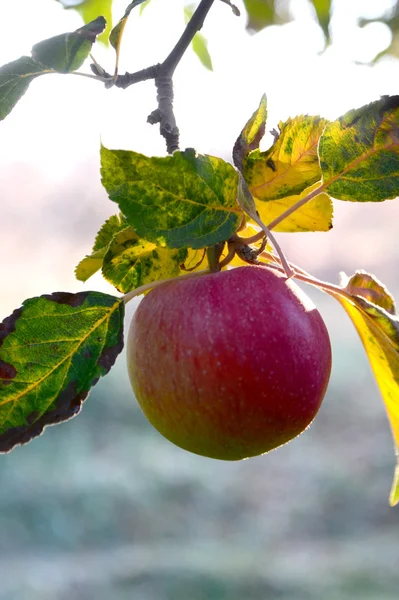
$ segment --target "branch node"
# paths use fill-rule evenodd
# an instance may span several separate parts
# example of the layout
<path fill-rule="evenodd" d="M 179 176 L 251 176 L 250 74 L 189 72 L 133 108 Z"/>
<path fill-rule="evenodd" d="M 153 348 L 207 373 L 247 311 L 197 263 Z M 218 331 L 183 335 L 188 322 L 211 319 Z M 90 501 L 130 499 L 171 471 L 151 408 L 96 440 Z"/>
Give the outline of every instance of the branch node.
<path fill-rule="evenodd" d="M 159 109 L 155 109 L 147 118 L 147 122 L 151 124 L 152 125 L 158 123 L 160 123 L 162 118 L 162 114 L 160 110 Z"/>
<path fill-rule="evenodd" d="M 179 149 L 179 130 L 176 124 L 176 120 L 174 115 L 173 106 L 174 93 L 173 92 L 173 82 L 171 76 L 160 76 L 155 78 L 155 83 L 157 90 L 158 109 L 152 112 L 149 117 L 155 122 L 160 122 L 160 133 L 165 139 L 168 153 L 170 154 Z"/>

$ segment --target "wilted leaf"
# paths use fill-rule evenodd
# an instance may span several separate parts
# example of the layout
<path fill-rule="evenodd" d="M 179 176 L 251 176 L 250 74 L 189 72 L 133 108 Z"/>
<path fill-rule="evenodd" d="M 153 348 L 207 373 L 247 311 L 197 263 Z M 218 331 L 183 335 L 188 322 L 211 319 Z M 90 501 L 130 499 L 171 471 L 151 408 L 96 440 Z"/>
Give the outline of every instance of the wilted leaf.
<path fill-rule="evenodd" d="M 265 93 L 261 99 L 258 109 L 256 110 L 248 121 L 238 137 L 233 148 L 233 162 L 239 170 L 242 170 L 243 159 L 246 157 L 249 152 L 259 148 L 260 142 L 265 133 L 266 122 L 267 118 L 267 101 Z"/>
<path fill-rule="evenodd" d="M 325 193 L 321 193 L 286 217 L 281 223 L 273 227 L 273 231 L 280 232 L 305 232 L 328 231 L 332 228 L 333 212 L 333 204 L 331 198 Z M 299 195 L 295 196 L 291 196 L 267 202 L 256 200 L 256 206 L 261 219 L 265 224 L 269 224 L 282 214 L 288 209 L 317 188 L 319 184 L 314 184 Z"/>
<path fill-rule="evenodd" d="M 126 293 L 143 285 L 162 279 L 177 277 L 180 273 L 180 266 L 187 257 L 187 249 L 179 249 L 159 248 L 155 244 L 138 238 L 131 227 L 116 234 L 104 257 L 102 272 L 104 277 L 121 292 Z"/>
<path fill-rule="evenodd" d="M 399 96 L 383 96 L 381 99 L 359 109 L 352 110 L 327 126 L 320 140 L 319 148 L 320 162 L 323 175 L 323 185 L 326 191 L 335 198 L 342 200 L 357 201 L 380 201 L 394 198 L 399 195 Z"/>
<path fill-rule="evenodd" d="M 123 327 L 124 305 L 121 299 L 96 292 L 86 292 L 75 294 L 59 292 L 53 294 L 29 299 L 0 325 L 0 452 L 10 451 L 15 445 L 25 443 L 40 434 L 45 426 L 63 421 L 76 415 L 93 385 L 110 370 L 123 346 Z"/>
<path fill-rule="evenodd" d="M 103 260 L 106 252 L 110 244 L 117 234 L 127 228 L 131 229 L 123 215 L 113 215 L 102 226 L 96 237 L 92 252 L 91 254 L 80 261 L 75 270 L 76 278 L 81 281 L 86 281 L 99 270 L 102 268 Z"/>
<path fill-rule="evenodd" d="M 393 313 L 394 307 L 393 298 L 382 284 L 373 276 L 360 271 L 347 281 L 344 290 L 351 296 L 347 298 L 330 290 L 326 290 L 340 302 L 356 327 L 367 354 L 386 407 L 391 426 L 397 457 L 399 450 L 399 318 Z M 399 500 L 399 461 L 398 463 L 390 498 L 391 505 L 397 504 Z"/>
<path fill-rule="evenodd" d="M 236 200 L 237 188 L 237 173 L 232 166 L 221 159 L 205 155 L 197 155 L 194 150 L 189 149 L 183 152 L 175 152 L 172 156 L 150 158 L 134 152 L 108 149 L 103 147 L 101 151 L 102 169 L 102 181 L 111 199 L 116 202 L 137 235 L 160 246 L 167 246 L 171 248 L 200 248 L 226 240 L 238 227 L 242 214 Z"/>
<path fill-rule="evenodd" d="M 59 73 L 69 73 L 78 69 L 89 56 L 92 46 L 95 41 L 97 36 L 104 30 L 106 23 L 103 17 L 98 18 L 74 32 L 59 35 L 40 42 L 34 45 L 32 49 L 32 55 L 35 60 Z"/>
<path fill-rule="evenodd" d="M 31 81 L 40 75 L 52 72 L 52 70 L 47 68 L 40 64 L 30 57 L 24 56 L 17 60 L 0 67 L 0 120 L 3 120 L 11 111 L 28 88 Z"/>
<path fill-rule="evenodd" d="M 372 275 L 360 270 L 348 279 L 344 288 L 352 295 L 367 300 L 385 310 L 392 315 L 396 315 L 396 308 L 394 299 L 385 286 Z"/>
<path fill-rule="evenodd" d="M 280 134 L 270 149 L 264 152 L 254 151 L 244 159 L 243 168 L 243 174 L 253 195 L 260 200 L 272 200 L 300 194 L 304 189 L 321 179 L 321 173 L 317 151 L 318 143 L 327 121 L 319 117 L 309 116 L 300 116 L 279 124 Z"/>

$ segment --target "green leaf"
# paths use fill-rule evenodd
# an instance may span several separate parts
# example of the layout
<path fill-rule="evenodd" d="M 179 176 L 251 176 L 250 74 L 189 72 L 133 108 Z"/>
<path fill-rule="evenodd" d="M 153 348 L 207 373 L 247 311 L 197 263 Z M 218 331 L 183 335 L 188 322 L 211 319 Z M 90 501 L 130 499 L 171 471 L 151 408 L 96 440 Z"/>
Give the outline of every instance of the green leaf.
<path fill-rule="evenodd" d="M 212 71 L 213 67 L 211 57 L 208 50 L 208 46 L 206 38 L 200 33 L 196 33 L 194 37 L 192 42 L 192 46 L 193 50 L 201 62 L 208 70 Z M 186 24 L 188 23 L 193 15 L 196 6 L 192 4 L 184 6 L 184 15 Z"/>
<path fill-rule="evenodd" d="M 104 257 L 109 246 L 112 241 L 118 233 L 126 229 L 131 229 L 124 217 L 121 215 L 114 215 L 109 218 L 102 226 L 96 237 L 92 252 L 90 255 L 82 259 L 75 269 L 76 278 L 81 281 L 86 281 L 99 270 L 102 268 Z"/>
<path fill-rule="evenodd" d="M 320 137 L 327 123 L 325 119 L 314 116 L 299 116 L 279 124 L 280 133 L 269 150 L 262 152 L 255 150 L 244 159 L 243 168 L 243 174 L 253 195 L 259 200 L 266 201 L 278 199 L 299 194 L 305 189 L 321 179 L 321 172 L 317 152 Z"/>
<path fill-rule="evenodd" d="M 89 56 L 92 46 L 95 41 L 97 36 L 103 31 L 106 25 L 106 21 L 102 16 L 98 18 L 74 32 L 59 35 L 40 42 L 32 47 L 32 57 L 46 67 L 54 70 L 59 73 L 69 73 L 77 70 Z"/>
<path fill-rule="evenodd" d="M 161 246 L 167 246 L 171 248 L 200 248 L 224 241 L 232 235 L 239 225 L 242 213 L 236 201 L 237 189 L 237 173 L 232 166 L 221 159 L 206 155 L 198 155 L 191 149 L 181 152 L 176 152 L 171 156 L 150 158 L 134 152 L 119 150 L 112 150 L 102 147 L 101 151 L 102 169 L 102 181 L 111 199 L 118 204 L 121 211 L 138 236 Z"/>
<path fill-rule="evenodd" d="M 330 24 L 331 6 L 332 3 L 331 0 L 312 0 L 313 5 L 316 13 L 319 24 L 322 29 L 328 43 L 330 41 L 329 28 Z"/>
<path fill-rule="evenodd" d="M 275 11 L 274 0 L 244 0 L 244 4 L 248 14 L 248 19 L 247 28 L 256 32 L 261 30 L 267 26 L 274 24 L 275 20 Z"/>
<path fill-rule="evenodd" d="M 121 42 L 123 34 L 127 21 L 128 17 L 124 17 L 119 20 L 115 27 L 112 30 L 109 39 L 111 45 L 115 50 L 118 56 L 119 56 Z"/>
<path fill-rule="evenodd" d="M 345 297 L 330 290 L 326 290 L 340 302 L 350 317 L 360 337 L 365 349 L 385 404 L 394 440 L 396 455 L 399 456 L 399 320 L 396 314 L 394 300 L 383 284 L 373 276 L 359 270 L 355 275 L 345 281 L 344 286 Z M 394 480 L 389 503 L 393 506 L 399 502 L 399 457 Z"/>
<path fill-rule="evenodd" d="M 92 386 L 110 370 L 123 346 L 123 328 L 124 306 L 123 300 L 97 292 L 84 292 L 76 294 L 59 292 L 29 299 L 0 325 L 0 452 L 7 452 L 16 445 L 26 443 L 40 434 L 45 426 L 67 420 L 78 413 Z"/>
<path fill-rule="evenodd" d="M 154 243 L 138 238 L 131 226 L 117 234 L 111 243 L 104 257 L 102 272 L 104 277 L 122 293 L 126 293 L 143 285 L 162 279 L 176 277 L 180 274 L 180 267 L 186 259 L 188 254 L 186 249 L 180 249 L 158 248 Z"/>
<path fill-rule="evenodd" d="M 273 231 L 280 232 L 305 232 L 328 231 L 332 228 L 333 212 L 333 204 L 331 198 L 325 193 L 321 193 L 288 216 L 280 223 L 273 228 Z M 273 221 L 288 209 L 310 193 L 320 185 L 315 183 L 314 185 L 306 189 L 301 194 L 267 202 L 256 200 L 256 207 L 259 215 L 262 221 L 267 224 Z"/>
<path fill-rule="evenodd" d="M 102 268 L 105 253 L 105 249 L 101 249 L 103 250 L 93 251 L 92 254 L 85 257 L 79 262 L 75 269 L 75 274 L 76 278 L 80 281 L 85 282 L 92 276 Z"/>
<path fill-rule="evenodd" d="M 151 1 L 152 0 L 143 0 L 143 1 L 140 8 L 140 15 L 143 14 L 144 10 L 148 7 Z"/>
<path fill-rule="evenodd" d="M 399 195 L 399 96 L 383 96 L 381 99 L 359 109 L 352 110 L 327 126 L 320 140 L 319 149 L 320 161 L 323 177 L 323 186 L 328 193 L 339 200 L 360 201 L 381 201 L 394 198 Z"/>
<path fill-rule="evenodd" d="M 142 10 L 145 6 L 146 0 L 133 0 L 126 9 L 124 15 L 118 22 L 111 32 L 109 39 L 111 46 L 116 50 L 117 56 L 117 63 L 119 60 L 120 46 L 124 30 L 129 16 L 132 10 L 137 6 L 142 5 Z"/>
<path fill-rule="evenodd" d="M 105 18 L 107 25 L 103 33 L 99 36 L 99 40 L 106 44 L 108 43 L 108 38 L 112 25 L 112 0 L 90 0 L 74 1 L 72 4 L 70 0 L 57 0 L 67 9 L 75 9 L 81 16 L 85 23 L 88 23 L 94 20 L 99 16 L 103 16 Z"/>
<path fill-rule="evenodd" d="M 192 43 L 192 47 L 194 52 L 197 56 L 201 62 L 208 70 L 213 71 L 213 67 L 212 60 L 210 54 L 208 50 L 208 43 L 205 37 L 201 33 L 197 33 L 194 37 Z"/>
<path fill-rule="evenodd" d="M 242 170 L 243 161 L 249 152 L 259 148 L 259 144 L 265 133 L 267 114 L 267 101 L 265 93 L 261 99 L 258 109 L 256 110 L 248 121 L 238 137 L 233 148 L 233 162 L 239 170 Z"/>
<path fill-rule="evenodd" d="M 52 70 L 47 68 L 40 64 L 30 57 L 24 56 L 17 60 L 0 67 L 0 120 L 2 120 L 9 114 L 20 99 L 24 95 L 32 80 L 41 75 L 52 72 Z"/>

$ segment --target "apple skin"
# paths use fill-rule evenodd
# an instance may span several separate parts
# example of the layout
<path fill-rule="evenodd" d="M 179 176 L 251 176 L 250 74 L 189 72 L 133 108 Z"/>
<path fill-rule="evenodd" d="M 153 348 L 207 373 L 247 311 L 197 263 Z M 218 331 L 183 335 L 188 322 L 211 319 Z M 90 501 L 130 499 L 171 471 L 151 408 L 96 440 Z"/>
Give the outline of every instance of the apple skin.
<path fill-rule="evenodd" d="M 326 391 L 331 371 L 331 348 L 327 329 L 319 313 L 311 301 L 295 283 L 269 268 L 257 266 L 247 266 L 184 280 L 177 279 L 152 290 L 140 303 L 131 322 L 127 344 L 128 371 L 134 392 L 144 413 L 155 428 L 174 444 L 199 455 L 226 460 L 237 460 L 265 453 L 289 441 L 301 433 L 315 417 Z"/>

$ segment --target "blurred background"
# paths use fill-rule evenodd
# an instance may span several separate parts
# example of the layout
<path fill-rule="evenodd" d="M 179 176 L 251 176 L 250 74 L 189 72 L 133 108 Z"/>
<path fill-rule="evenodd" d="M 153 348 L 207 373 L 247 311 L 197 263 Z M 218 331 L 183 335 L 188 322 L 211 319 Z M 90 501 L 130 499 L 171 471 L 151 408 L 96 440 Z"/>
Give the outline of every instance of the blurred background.
<path fill-rule="evenodd" d="M 167 442 L 147 423 L 137 406 L 127 380 L 124 354 L 109 375 L 97 384 L 77 419 L 46 430 L 41 438 L 0 458 L 0 600 L 276 600 L 397 600 L 399 582 L 399 510 L 387 507 L 394 466 L 393 445 L 384 408 L 358 337 L 339 304 L 309 288 L 331 332 L 334 360 L 332 380 L 320 413 L 310 429 L 293 442 L 265 456 L 230 464 L 190 455 Z M 154 85 L 150 81 L 125 90 L 105 90 L 99 83 L 81 77 L 52 75 L 37 79 L 9 117 L 0 124 L 1 282 L 1 318 L 6 316 L 26 298 L 58 290 L 92 289 L 113 292 L 98 275 L 84 285 L 74 280 L 74 267 L 91 248 L 93 238 L 105 218 L 116 212 L 99 180 L 99 145 L 164 155 L 164 145 L 156 128 L 146 124 L 146 117 L 155 107 Z M 397 3 L 390 0 L 336 0 L 331 6 L 331 21 L 317 21 L 313 4 L 307 0 L 281 1 L 260 26 L 234 16 L 227 5 L 216 1 L 203 30 L 213 62 L 213 73 L 205 69 L 192 51 L 188 51 L 175 74 L 176 114 L 181 132 L 181 145 L 229 159 L 233 142 L 265 91 L 269 98 L 269 131 L 285 118 L 306 112 L 334 119 L 349 109 L 398 91 L 399 63 L 395 56 Z M 339 272 L 362 268 L 374 273 L 399 298 L 398 200 L 377 205 L 336 202 L 334 230 L 320 234 L 278 235 L 287 257 L 318 277 L 338 283 Z M 7 0 L 2 3 L 0 65 L 29 53 L 34 42 L 81 26 L 80 14 L 52 0 Z M 183 1 L 152 0 L 141 16 L 133 10 L 124 38 L 121 71 L 133 71 L 163 60 L 184 28 Z M 114 53 L 103 46 L 93 51 L 97 60 L 111 72 Z M 113 0 L 114 20 L 122 16 L 128 0 Z M 272 141 L 269 134 L 261 145 L 265 150 Z M 135 308 L 129 304 L 127 322 Z"/>

